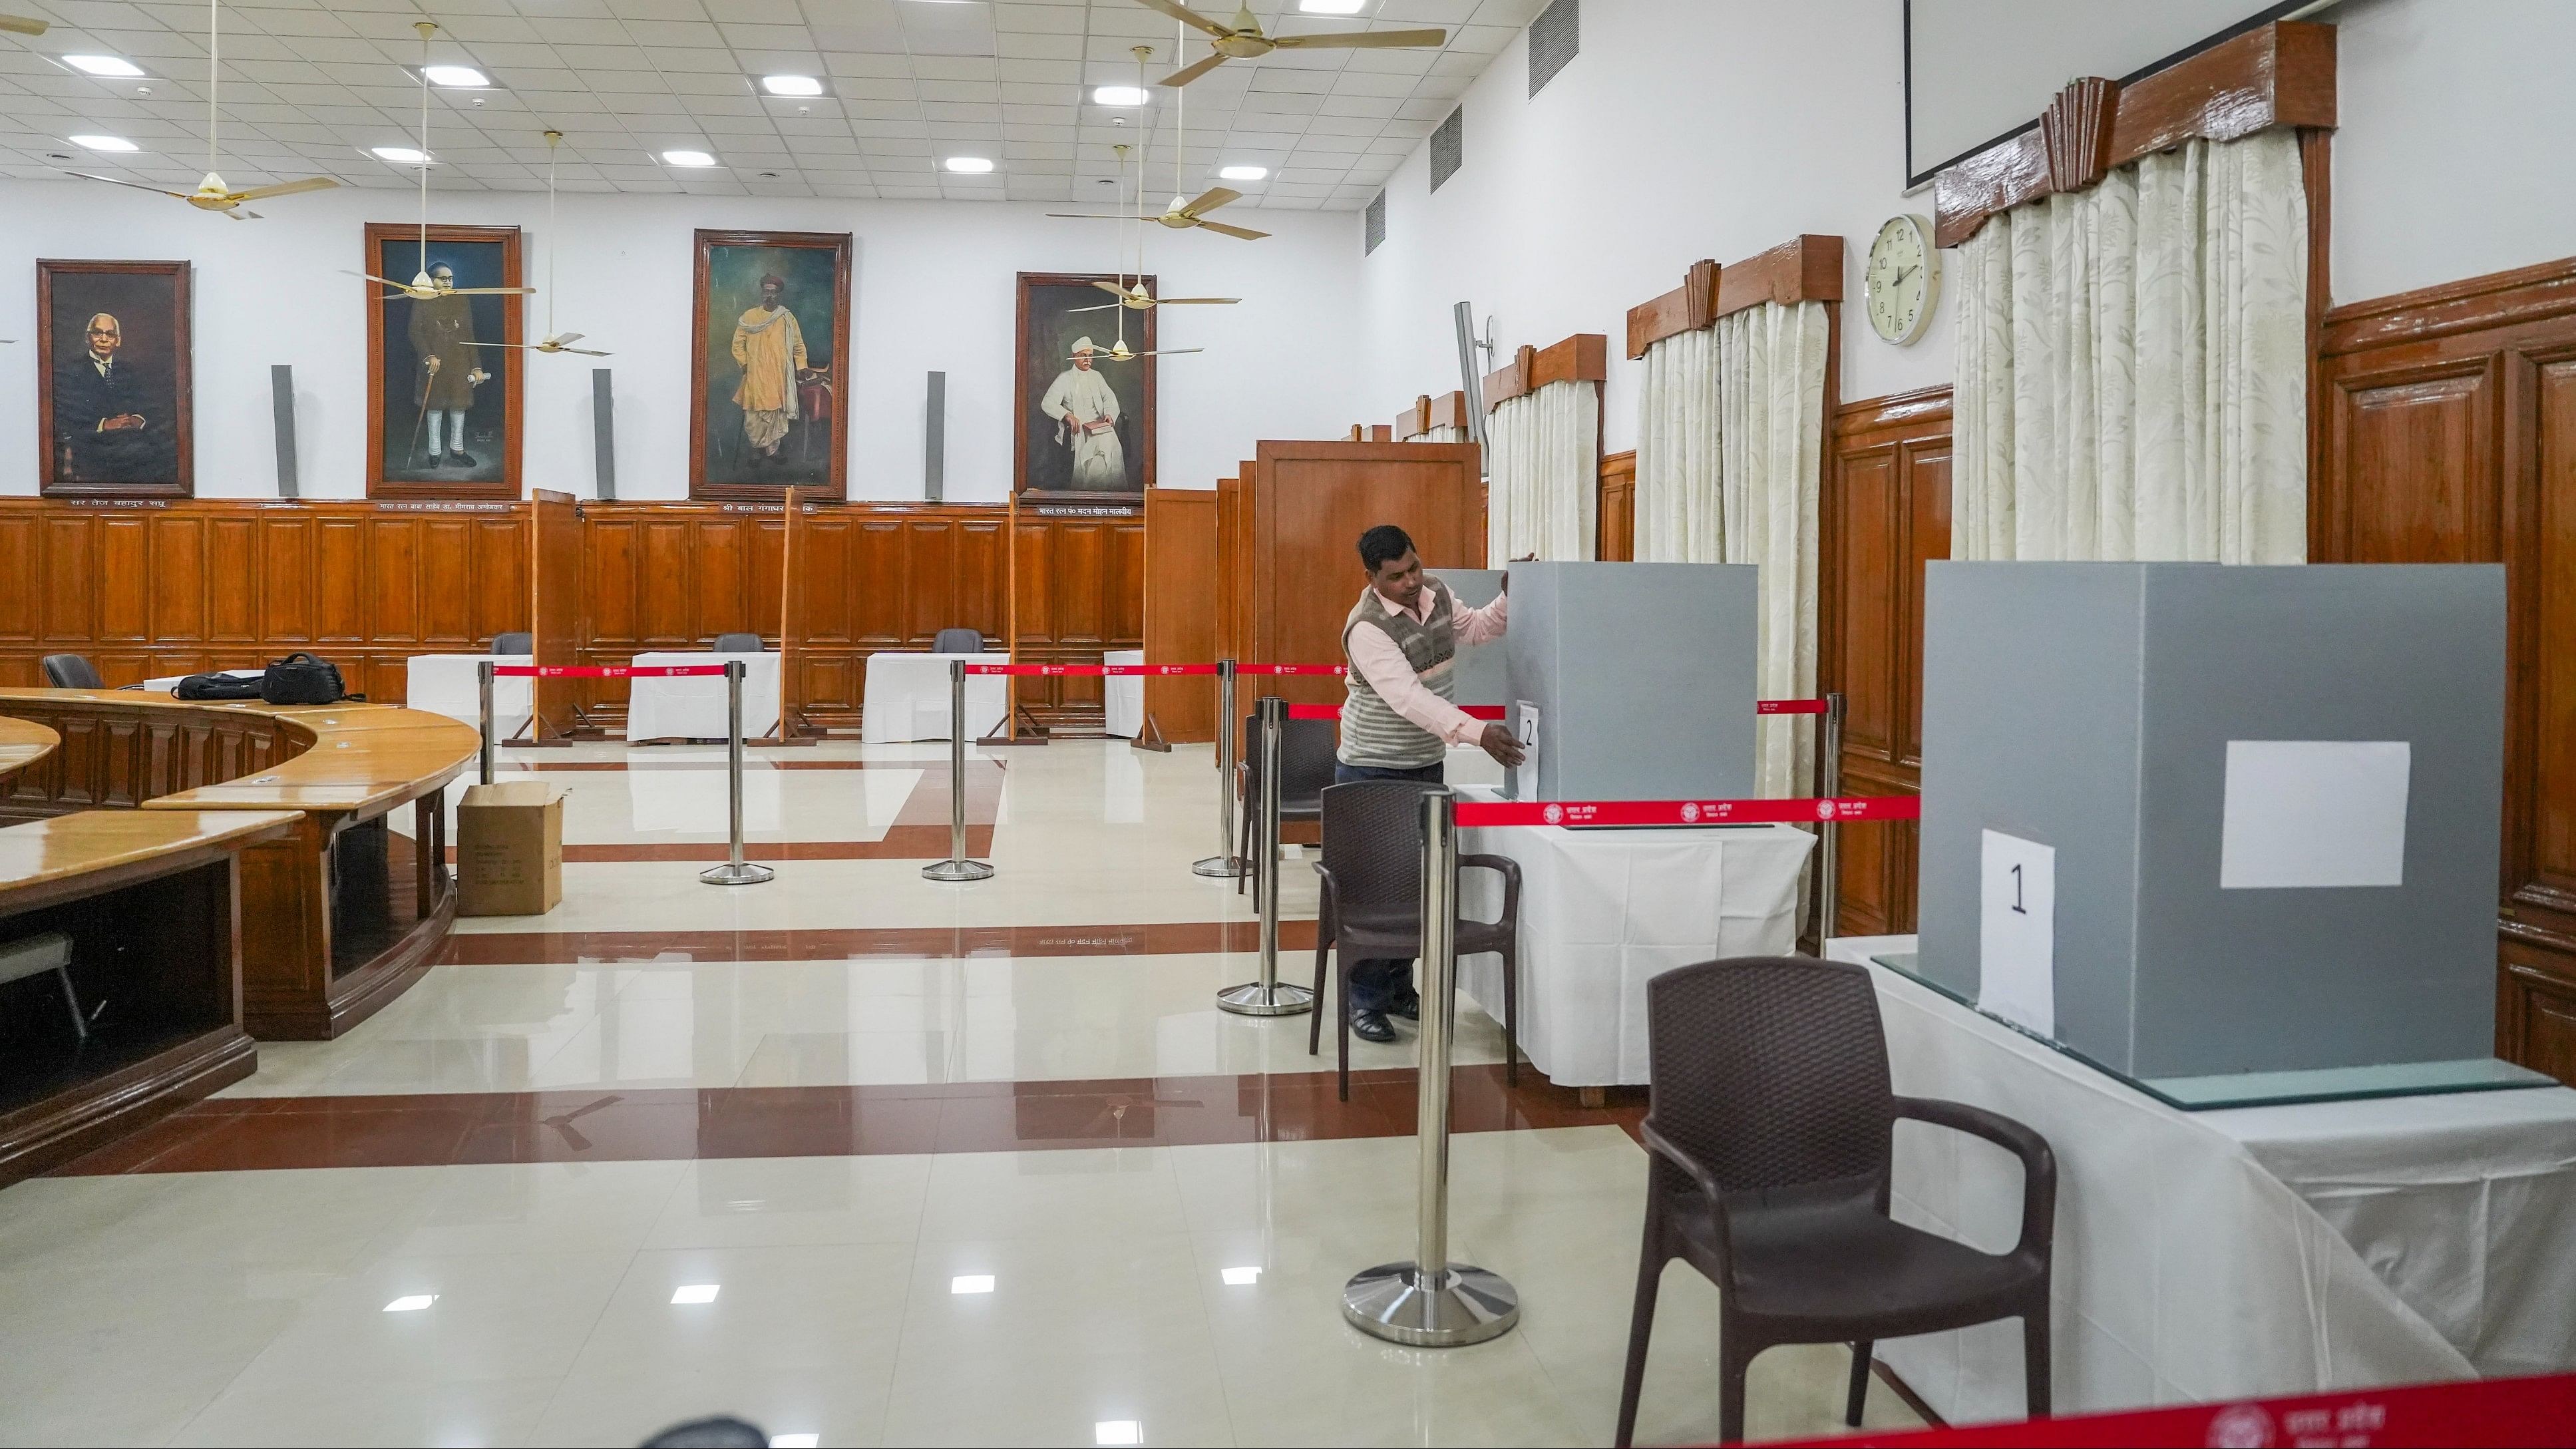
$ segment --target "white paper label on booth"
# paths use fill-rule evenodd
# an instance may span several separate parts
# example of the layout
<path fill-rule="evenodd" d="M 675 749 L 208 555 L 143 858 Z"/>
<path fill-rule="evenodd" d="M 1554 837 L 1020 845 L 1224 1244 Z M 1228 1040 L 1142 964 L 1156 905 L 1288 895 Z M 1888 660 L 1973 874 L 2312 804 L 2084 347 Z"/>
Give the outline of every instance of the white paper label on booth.
<path fill-rule="evenodd" d="M 2220 887 L 2226 889 L 2345 887 L 2394 887 L 2402 884 L 2411 754 L 2406 741 L 2229 740 L 2227 747 Z"/>
<path fill-rule="evenodd" d="M 1992 830 L 1984 830 L 1981 849 L 1981 930 L 1979 1008 L 2041 1036 L 2054 1036 L 2054 973 L 2053 968 L 2054 848 Z"/>

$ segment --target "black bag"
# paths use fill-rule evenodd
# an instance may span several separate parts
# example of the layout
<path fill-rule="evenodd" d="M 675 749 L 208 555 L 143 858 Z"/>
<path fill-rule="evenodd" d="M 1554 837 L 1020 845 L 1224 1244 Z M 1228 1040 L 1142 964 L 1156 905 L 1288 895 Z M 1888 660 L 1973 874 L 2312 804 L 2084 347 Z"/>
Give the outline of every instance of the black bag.
<path fill-rule="evenodd" d="M 173 691 L 175 699 L 191 701 L 252 700 L 262 698 L 264 679 L 258 676 L 236 676 L 220 673 L 190 675 L 182 679 Z"/>
<path fill-rule="evenodd" d="M 342 676 L 337 667 L 306 652 L 299 651 L 269 664 L 258 684 L 258 697 L 267 703 L 281 705 L 319 705 L 335 703 L 347 696 Z"/>

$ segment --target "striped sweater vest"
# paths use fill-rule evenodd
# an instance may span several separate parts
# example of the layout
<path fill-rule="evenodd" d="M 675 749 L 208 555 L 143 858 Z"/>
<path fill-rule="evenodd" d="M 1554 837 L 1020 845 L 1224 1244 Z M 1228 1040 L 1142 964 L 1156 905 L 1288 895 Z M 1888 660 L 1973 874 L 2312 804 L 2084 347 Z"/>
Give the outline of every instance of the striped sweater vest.
<path fill-rule="evenodd" d="M 1338 759 L 1348 765 L 1410 770 L 1444 762 L 1446 745 L 1440 738 L 1395 712 L 1353 663 L 1348 669 Z M 1438 579 L 1428 579 L 1423 586 L 1434 593 L 1428 619 L 1418 622 L 1409 613 L 1386 603 L 1373 587 L 1365 590 L 1345 621 L 1343 636 L 1346 665 L 1350 663 L 1349 641 L 1353 630 L 1366 627 L 1379 629 L 1400 648 L 1427 688 L 1443 700 L 1453 699 L 1455 639 L 1452 594 Z"/>

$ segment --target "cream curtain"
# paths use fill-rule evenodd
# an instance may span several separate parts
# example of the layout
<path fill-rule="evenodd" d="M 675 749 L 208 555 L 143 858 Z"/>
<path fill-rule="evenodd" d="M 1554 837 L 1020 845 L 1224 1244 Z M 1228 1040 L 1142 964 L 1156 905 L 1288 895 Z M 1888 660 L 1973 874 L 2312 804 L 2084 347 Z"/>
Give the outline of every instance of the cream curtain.
<path fill-rule="evenodd" d="M 2306 559 L 2306 303 L 2308 222 L 2296 134 L 2282 128 L 2230 143 L 2195 141 L 2118 169 L 2087 193 L 2052 196 L 1994 217 L 1959 250 L 1952 556 L 1961 559 L 2162 560 L 2292 564 Z"/>
<path fill-rule="evenodd" d="M 1487 416 L 1488 566 L 1501 567 L 1509 560 L 1532 554 L 1544 560 L 1588 560 L 1594 556 L 1598 463 L 1598 384 L 1587 381 L 1553 383 L 1496 406 Z"/>
<path fill-rule="evenodd" d="M 1720 399 L 1717 328 L 1699 328 L 1659 340 L 1644 353 L 1637 450 L 1634 558 L 1654 562 L 1711 562 L 1722 561 L 1719 469 Z"/>
<path fill-rule="evenodd" d="M 1761 698 L 1811 698 L 1817 688 L 1819 524 L 1825 374 L 1830 331 L 1823 302 L 1769 303 L 1722 317 L 1715 326 L 1720 406 L 1717 446 L 1722 502 L 1722 562 L 1759 565 L 1758 685 Z M 1764 717 L 1757 729 L 1757 794 L 1770 799 L 1805 795 L 1813 778 L 1815 733 L 1806 717 Z"/>
<path fill-rule="evenodd" d="M 1459 443 L 1472 441 L 1464 428 L 1444 424 L 1434 426 L 1427 431 L 1409 440 L 1418 443 Z"/>

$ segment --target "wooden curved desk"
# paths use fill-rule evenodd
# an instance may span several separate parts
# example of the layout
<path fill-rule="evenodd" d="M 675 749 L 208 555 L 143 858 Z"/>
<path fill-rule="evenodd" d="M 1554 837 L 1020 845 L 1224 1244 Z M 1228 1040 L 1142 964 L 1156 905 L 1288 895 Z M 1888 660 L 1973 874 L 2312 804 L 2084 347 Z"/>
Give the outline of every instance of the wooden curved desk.
<path fill-rule="evenodd" d="M 265 1039 L 328 1039 L 363 1020 L 419 979 L 452 926 L 457 902 L 445 857 L 444 790 L 477 755 L 477 732 L 443 716 L 363 703 L 299 707 L 183 701 L 152 690 L 0 690 L 0 715 L 49 727 L 62 738 L 61 747 L 0 788 L 0 820 L 44 818 L 99 807 L 173 811 L 299 811 L 304 819 L 287 838 L 260 842 L 243 851 L 243 1010 L 249 1033 Z M 412 804 L 416 826 L 408 839 L 383 828 L 390 811 Z"/>
<path fill-rule="evenodd" d="M 30 721 L 0 717 L 0 787 L 5 787 L 17 773 L 54 752 L 60 745 L 60 738 L 52 729 Z"/>

